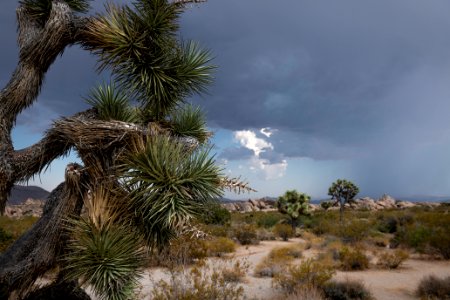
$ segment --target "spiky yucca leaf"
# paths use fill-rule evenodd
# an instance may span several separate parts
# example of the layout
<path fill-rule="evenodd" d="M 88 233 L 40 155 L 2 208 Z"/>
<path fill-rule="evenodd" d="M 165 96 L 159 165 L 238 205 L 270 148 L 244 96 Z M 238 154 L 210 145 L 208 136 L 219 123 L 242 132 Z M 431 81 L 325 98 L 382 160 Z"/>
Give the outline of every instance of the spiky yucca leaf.
<path fill-rule="evenodd" d="M 45 22 L 49 15 L 52 7 L 52 0 L 21 0 L 20 3 L 22 5 L 26 8 L 29 15 L 33 18 L 42 21 L 40 22 Z M 73 11 L 80 12 L 86 12 L 90 9 L 89 2 L 92 0 L 65 0 L 65 1 Z"/>
<path fill-rule="evenodd" d="M 161 120 L 181 102 L 183 98 L 194 93 L 203 92 L 211 81 L 211 75 L 213 67 L 209 65 L 210 59 L 209 52 L 200 48 L 197 44 L 190 42 L 183 45 L 176 38 L 179 16 L 182 10 L 180 5 L 163 0 L 144 0 L 136 3 L 134 10 L 127 6 L 121 7 L 109 5 L 105 15 L 94 18 L 87 26 L 84 46 L 100 57 L 100 68 L 110 68 L 113 74 L 121 85 L 132 91 L 147 111 L 151 112 L 153 118 Z"/>
<path fill-rule="evenodd" d="M 195 151 L 186 151 L 185 145 L 167 136 L 157 136 L 150 139 L 141 150 L 131 155 L 125 160 L 123 181 L 130 192 L 130 200 L 133 211 L 139 220 L 138 226 L 143 226 L 147 239 L 151 245 L 164 241 L 164 237 L 159 234 L 162 230 L 167 233 L 182 226 L 192 217 L 198 213 L 201 205 L 208 199 L 221 195 L 220 180 L 220 169 L 216 166 L 212 157 L 210 157 L 208 149 L 202 148 Z"/>
<path fill-rule="evenodd" d="M 181 136 L 186 136 L 196 138 L 200 143 L 204 143 L 208 138 L 210 134 L 206 127 L 206 121 L 204 117 L 203 113 L 199 107 L 193 107 L 192 105 L 188 105 L 182 109 L 178 110 L 174 112 L 171 118 L 171 122 L 174 133 Z"/>
<path fill-rule="evenodd" d="M 135 122 L 139 119 L 136 112 L 129 104 L 128 97 L 122 90 L 117 88 L 114 84 L 103 84 L 91 90 L 90 95 L 86 98 L 86 102 L 90 104 L 98 110 L 99 117 L 104 120 L 115 120 L 127 122 Z"/>
<path fill-rule="evenodd" d="M 141 269 L 145 262 L 145 256 L 141 241 L 138 235 L 127 227 L 121 226 L 104 226 L 98 229 L 91 221 L 81 220 L 70 220 L 70 228 L 71 238 L 68 244 L 68 253 L 65 257 L 65 268 L 69 279 L 77 280 L 81 279 L 84 285 L 90 285 L 94 291 L 101 299 L 114 300 L 123 300 L 130 299 L 131 293 L 141 274 Z"/>

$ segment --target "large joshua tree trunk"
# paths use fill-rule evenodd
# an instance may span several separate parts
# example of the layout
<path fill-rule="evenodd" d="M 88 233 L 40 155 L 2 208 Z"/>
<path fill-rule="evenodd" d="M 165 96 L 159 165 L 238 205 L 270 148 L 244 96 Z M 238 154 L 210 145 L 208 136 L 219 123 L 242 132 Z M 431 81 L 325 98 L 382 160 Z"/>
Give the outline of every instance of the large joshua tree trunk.
<path fill-rule="evenodd" d="M 55 159 L 68 153 L 71 148 L 76 148 L 83 160 L 93 161 L 92 148 L 99 150 L 99 143 L 110 147 L 118 143 L 125 143 L 129 133 L 147 134 L 145 129 L 120 122 L 106 122 L 97 120 L 95 110 L 90 110 L 56 122 L 41 141 L 25 149 L 15 150 L 12 143 L 11 133 L 18 114 L 33 103 L 39 94 L 46 73 L 56 58 L 68 46 L 78 43 L 89 44 L 82 36 L 89 19 L 76 17 L 66 2 L 58 0 L 53 0 L 50 15 L 44 24 L 33 18 L 22 4 L 17 8 L 19 56 L 19 62 L 6 87 L 0 91 L 0 212 L 3 214 L 7 199 L 14 184 L 20 181 L 25 181 L 41 171 Z M 79 215 L 87 185 L 82 183 L 85 175 L 79 165 L 69 165 L 66 170 L 66 181 L 53 190 L 47 200 L 42 217 L 32 228 L 0 256 L 0 299 L 7 297 L 11 299 L 23 297 L 37 278 L 55 266 L 65 244 L 64 221 L 70 216 Z M 99 132 L 103 134 L 101 143 L 97 140 Z M 91 137 L 81 139 L 87 132 L 91 133 Z"/>

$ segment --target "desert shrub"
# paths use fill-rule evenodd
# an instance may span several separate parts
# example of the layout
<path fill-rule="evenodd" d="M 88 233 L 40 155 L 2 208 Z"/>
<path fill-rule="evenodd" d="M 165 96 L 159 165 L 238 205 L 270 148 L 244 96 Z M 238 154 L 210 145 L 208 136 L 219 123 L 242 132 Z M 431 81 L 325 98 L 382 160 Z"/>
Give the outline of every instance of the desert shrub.
<path fill-rule="evenodd" d="M 217 237 L 226 237 L 228 236 L 230 231 L 231 231 L 231 227 L 227 224 L 228 225 L 223 225 L 207 224 L 209 225 L 202 224 L 198 224 L 200 229 L 204 231 L 206 233 L 212 236 Z"/>
<path fill-rule="evenodd" d="M 353 299 L 364 300 L 368 300 L 373 299 L 373 297 L 368 289 L 364 285 L 362 282 L 356 281 L 352 281 L 346 280 L 348 281 L 339 282 L 333 281 L 329 282 L 322 287 L 326 299 L 333 300 L 348 300 Z"/>
<path fill-rule="evenodd" d="M 235 261 L 234 262 L 230 260 L 230 264 L 229 265 L 225 265 L 222 269 L 222 275 L 225 282 L 232 283 L 238 283 L 243 282 L 247 272 L 249 268 L 249 266 L 248 262 L 239 260 Z"/>
<path fill-rule="evenodd" d="M 231 222 L 231 213 L 225 208 L 221 205 L 219 201 L 213 200 L 207 202 L 204 206 L 204 208 L 201 214 L 199 214 L 199 221 L 204 222 L 202 223 L 208 224 L 225 225 Z"/>
<path fill-rule="evenodd" d="M 283 291 L 284 293 L 289 294 L 294 293 L 296 289 L 302 286 L 322 287 L 327 281 L 331 279 L 335 272 L 332 267 L 312 259 L 307 259 L 300 264 L 288 267 L 287 271 L 276 274 L 273 279 L 273 286 Z"/>
<path fill-rule="evenodd" d="M 334 202 L 332 201 L 324 201 L 320 203 L 320 205 L 324 210 L 328 210 L 327 209 L 333 206 Z"/>
<path fill-rule="evenodd" d="M 208 256 L 215 256 L 219 257 L 223 256 L 223 254 L 227 253 L 231 253 L 235 251 L 236 249 L 236 245 L 234 241 L 228 238 L 224 237 L 219 237 L 205 242 Z"/>
<path fill-rule="evenodd" d="M 257 231 L 257 239 L 260 241 L 276 240 L 276 236 L 275 235 L 272 231 L 265 228 L 258 228 Z"/>
<path fill-rule="evenodd" d="M 238 285 L 234 277 L 229 278 L 224 276 L 224 267 L 215 265 L 206 264 L 194 267 L 189 270 L 172 270 L 170 280 L 166 281 L 162 280 L 156 283 L 152 291 L 152 299 L 157 300 L 170 300 L 174 299 L 181 300 L 236 300 L 244 298 L 244 291 L 242 287 Z"/>
<path fill-rule="evenodd" d="M 208 256 L 208 250 L 207 241 L 199 239 L 195 239 L 188 235 L 184 235 L 172 240 L 169 246 L 165 248 L 161 251 L 153 253 L 153 254 L 150 258 L 149 264 L 152 266 L 161 266 L 171 268 L 178 266 L 190 265 Z"/>
<path fill-rule="evenodd" d="M 296 288 L 296 289 L 293 293 L 286 295 L 279 299 L 282 300 L 322 300 L 326 299 L 321 289 L 318 288 L 313 286 L 303 286 Z"/>
<path fill-rule="evenodd" d="M 273 277 L 277 274 L 284 271 L 292 260 L 294 259 L 297 254 L 291 252 L 291 250 L 283 247 L 284 248 L 277 248 L 272 250 L 267 257 L 264 258 L 261 262 L 256 265 L 254 272 L 255 276 L 260 277 Z"/>
<path fill-rule="evenodd" d="M 429 236 L 429 245 L 438 253 L 445 259 L 450 259 L 450 237 L 449 230 L 447 227 L 446 229 L 442 228 L 436 228 L 433 232 L 431 236 Z"/>
<path fill-rule="evenodd" d="M 294 232 L 293 227 L 287 224 L 276 224 L 273 230 L 274 234 L 278 236 L 284 240 L 282 241 L 288 241 L 289 238 L 294 236 Z"/>
<path fill-rule="evenodd" d="M 339 251 L 339 255 L 340 267 L 341 269 L 346 271 L 357 270 L 363 270 L 369 268 L 369 259 L 361 249 L 357 248 L 344 247 Z"/>
<path fill-rule="evenodd" d="M 242 224 L 233 228 L 233 236 L 238 240 L 241 245 L 247 245 L 258 244 L 259 242 L 255 226 L 250 224 Z"/>
<path fill-rule="evenodd" d="M 4 231 L 11 235 L 12 235 L 13 239 L 17 239 L 19 237 L 33 225 L 38 219 L 37 217 L 28 216 L 19 219 L 15 219 L 4 216 L 0 216 L 0 228 L 3 228 Z"/>
<path fill-rule="evenodd" d="M 269 259 L 280 260 L 284 260 L 297 259 L 302 257 L 302 246 L 299 244 L 295 245 L 293 245 L 284 247 L 280 247 L 272 249 L 269 253 L 268 256 Z"/>
<path fill-rule="evenodd" d="M 344 223 L 343 226 L 337 226 L 336 235 L 340 237 L 344 242 L 352 243 L 361 241 L 368 237 L 372 228 L 371 224 L 368 220 L 364 219 L 353 219 Z"/>
<path fill-rule="evenodd" d="M 262 228 L 271 228 L 277 224 L 287 219 L 286 218 L 285 216 L 278 212 L 261 212 L 255 215 L 256 223 L 257 227 Z"/>
<path fill-rule="evenodd" d="M 377 221 L 377 226 L 376 226 L 379 231 L 385 233 L 395 233 L 397 230 L 398 223 L 397 218 L 396 218 L 393 216 L 388 216 L 380 215 L 380 216 Z"/>
<path fill-rule="evenodd" d="M 14 240 L 12 235 L 1 228 L 0 229 L 0 252 L 6 250 L 13 241 Z"/>
<path fill-rule="evenodd" d="M 398 249 L 392 252 L 385 252 L 380 255 L 378 259 L 378 265 L 382 267 L 382 268 L 395 269 L 399 267 L 405 260 L 409 258 L 409 254 L 405 251 L 400 249 Z"/>
<path fill-rule="evenodd" d="M 417 296 L 423 299 L 434 299 L 438 300 L 443 299 L 450 299 L 450 276 L 441 279 L 433 275 L 429 275 L 431 276 L 424 277 L 420 282 L 418 287 L 416 291 Z"/>

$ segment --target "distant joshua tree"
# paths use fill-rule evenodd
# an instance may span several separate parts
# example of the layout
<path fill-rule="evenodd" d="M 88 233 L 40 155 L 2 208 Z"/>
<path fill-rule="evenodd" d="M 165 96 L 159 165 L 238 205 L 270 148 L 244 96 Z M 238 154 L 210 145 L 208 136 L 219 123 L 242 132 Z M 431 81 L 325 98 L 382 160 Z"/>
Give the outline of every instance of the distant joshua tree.
<path fill-rule="evenodd" d="M 79 282 L 91 286 L 100 299 L 130 299 L 135 284 L 150 249 L 162 247 L 182 230 L 191 230 L 189 221 L 199 212 L 206 201 L 221 194 L 224 188 L 240 191 L 249 189 L 245 183 L 223 176 L 209 153 L 210 148 L 206 144 L 210 136 L 201 110 L 185 104 L 185 98 L 193 94 L 203 92 L 211 81 L 210 54 L 193 42 L 181 42 L 178 32 L 180 15 L 185 9 L 187 3 L 204 2 L 200 0 L 134 0 L 132 5 L 107 5 L 105 13 L 88 16 L 89 0 L 20 0 L 17 10 L 19 62 L 7 85 L 0 92 L 0 213 L 4 211 L 8 195 L 15 183 L 26 181 L 47 168 L 52 161 L 75 149 L 84 165 L 70 164 L 65 169 L 65 181 L 52 191 L 46 202 L 42 216 L 32 227 L 0 256 L 0 299 L 23 299 L 29 295 L 35 280 L 49 271 L 58 272 L 52 285 L 33 292 L 35 298 L 47 299 L 52 289 L 62 291 L 62 296 L 77 295 L 81 299 L 90 298 L 79 288 Z M 113 82 L 93 89 L 87 99 L 93 108 L 53 122 L 41 141 L 22 150 L 14 149 L 11 134 L 18 115 L 35 102 L 41 90 L 45 75 L 57 57 L 71 45 L 77 45 L 97 56 L 100 70 L 110 69 Z M 81 215 L 82 207 L 87 213 Z"/>
<path fill-rule="evenodd" d="M 291 220 L 291 224 L 293 229 L 298 225 L 298 219 L 303 215 L 309 215 L 308 206 L 311 197 L 306 194 L 297 192 L 296 190 L 290 190 L 286 191 L 284 195 L 279 197 L 275 204 L 276 207 L 280 212 L 289 216 Z"/>
<path fill-rule="evenodd" d="M 344 205 L 353 199 L 359 192 L 359 188 L 353 183 L 344 179 L 339 179 L 332 183 L 332 184 L 328 191 L 328 195 L 330 195 L 340 206 L 340 222 L 342 223 L 343 214 L 344 210 Z"/>

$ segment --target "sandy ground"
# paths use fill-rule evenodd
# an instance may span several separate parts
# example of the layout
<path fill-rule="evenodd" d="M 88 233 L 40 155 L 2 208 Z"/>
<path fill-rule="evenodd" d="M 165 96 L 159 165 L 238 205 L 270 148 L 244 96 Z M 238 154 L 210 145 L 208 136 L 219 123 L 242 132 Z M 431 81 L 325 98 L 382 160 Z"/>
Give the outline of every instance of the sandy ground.
<path fill-rule="evenodd" d="M 371 290 L 376 299 L 383 300 L 391 300 L 389 299 L 404 300 L 417 299 L 414 295 L 414 291 L 423 277 L 429 275 L 433 274 L 439 277 L 450 276 L 450 261 L 427 261 L 423 260 L 409 259 L 398 270 L 384 270 L 372 269 L 363 271 L 351 272 L 337 272 L 333 279 L 340 280 L 359 280 L 364 282 L 367 288 Z M 273 248 L 296 243 L 305 243 L 300 239 L 292 239 L 288 242 L 278 241 L 264 241 L 255 246 L 239 247 L 234 255 L 234 259 L 240 259 L 246 261 L 249 265 L 248 273 L 243 285 L 247 299 L 282 299 L 281 294 L 271 287 L 271 278 L 258 278 L 252 275 L 254 268 Z M 144 299 L 150 299 L 151 291 L 155 282 L 161 279 L 168 279 L 169 275 L 163 268 L 148 269 L 141 282 L 142 286 L 141 294 Z M 303 257 L 313 257 L 317 254 L 316 250 L 308 250 L 303 252 Z"/>

